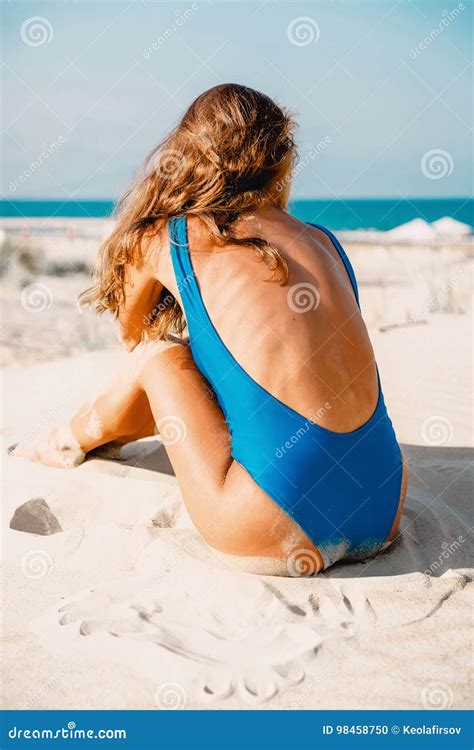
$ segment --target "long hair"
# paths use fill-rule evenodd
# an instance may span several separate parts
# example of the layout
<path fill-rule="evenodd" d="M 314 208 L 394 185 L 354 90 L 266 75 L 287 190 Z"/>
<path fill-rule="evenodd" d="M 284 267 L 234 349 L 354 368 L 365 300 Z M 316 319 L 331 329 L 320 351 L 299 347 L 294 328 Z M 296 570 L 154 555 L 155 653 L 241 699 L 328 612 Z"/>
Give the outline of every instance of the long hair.
<path fill-rule="evenodd" d="M 206 224 L 210 237 L 220 248 L 230 243 L 251 248 L 269 267 L 273 279 L 285 284 L 288 274 L 286 261 L 275 246 L 258 237 L 239 238 L 232 235 L 233 224 L 240 217 L 266 204 L 281 205 L 296 157 L 293 117 L 265 95 L 239 84 L 223 84 L 212 88 L 202 94 L 191 104 L 178 125 L 148 156 L 137 178 L 119 202 L 116 213 L 116 227 L 100 249 L 93 286 L 81 294 L 79 300 L 82 305 L 93 305 L 98 313 L 109 311 L 116 316 L 124 301 L 128 268 L 143 259 L 142 241 L 161 229 L 170 217 L 184 215 L 200 217 Z M 145 326 L 146 332 L 158 338 L 165 338 L 169 332 L 183 333 L 185 322 L 179 303 L 168 290 L 164 290 Z"/>

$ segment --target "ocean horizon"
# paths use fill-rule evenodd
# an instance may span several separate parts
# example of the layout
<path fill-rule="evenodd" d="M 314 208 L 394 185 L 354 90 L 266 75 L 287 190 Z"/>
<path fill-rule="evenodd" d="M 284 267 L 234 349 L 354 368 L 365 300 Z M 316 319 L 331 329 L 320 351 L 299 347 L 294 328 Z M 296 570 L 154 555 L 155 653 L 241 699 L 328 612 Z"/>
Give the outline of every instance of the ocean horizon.
<path fill-rule="evenodd" d="M 346 231 L 369 230 L 387 231 L 416 218 L 432 222 L 447 216 L 474 227 L 474 199 L 469 197 L 445 198 L 352 198 L 347 200 L 333 199 L 295 199 L 290 202 L 289 211 L 301 220 L 321 224 L 335 231 Z M 0 199 L 0 218 L 86 218 L 103 219 L 111 216 L 117 203 L 113 200 L 86 200 L 24 199 L 18 200 Z"/>

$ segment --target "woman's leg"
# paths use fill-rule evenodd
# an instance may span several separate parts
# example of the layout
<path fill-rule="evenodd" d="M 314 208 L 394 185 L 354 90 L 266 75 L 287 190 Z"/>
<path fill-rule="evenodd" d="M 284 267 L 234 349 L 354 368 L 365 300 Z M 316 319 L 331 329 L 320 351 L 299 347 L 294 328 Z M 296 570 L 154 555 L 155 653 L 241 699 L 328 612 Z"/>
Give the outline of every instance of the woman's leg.
<path fill-rule="evenodd" d="M 188 347 L 171 344 L 146 360 L 137 379 L 146 395 L 178 481 L 189 514 L 205 541 L 212 547 L 228 555 L 249 558 L 273 558 L 284 562 L 288 574 L 292 572 L 285 562 L 297 551 L 305 550 L 313 555 L 315 573 L 322 567 L 322 561 L 315 547 L 288 515 L 257 485 L 244 468 L 232 459 L 229 432 L 222 412 L 209 386 L 197 368 Z"/>
<path fill-rule="evenodd" d="M 293 574 L 295 567 L 287 564 L 294 554 L 303 550 L 313 556 L 315 574 L 323 565 L 315 547 L 284 511 L 263 492 L 245 470 L 232 459 L 228 427 L 212 391 L 197 368 L 188 346 L 174 342 L 150 342 L 139 346 L 128 355 L 126 364 L 105 391 L 79 409 L 67 426 L 68 439 L 58 440 L 57 436 L 34 448 L 33 454 L 17 453 L 54 466 L 73 466 L 78 449 L 83 458 L 85 453 L 113 441 L 125 442 L 158 432 L 164 443 L 190 516 L 204 539 L 210 546 L 226 555 L 225 561 L 252 572 Z"/>
<path fill-rule="evenodd" d="M 84 452 L 86 453 L 111 442 L 123 444 L 156 434 L 156 426 L 147 397 L 137 381 L 138 363 L 138 356 L 128 358 L 126 365 L 122 368 L 105 390 L 92 399 L 84 403 L 70 421 L 71 430 Z M 155 352 L 158 345 L 154 345 Z"/>
<path fill-rule="evenodd" d="M 389 547 L 395 539 L 398 533 L 405 500 L 407 491 L 408 481 L 408 468 L 406 459 L 403 451 L 401 451 L 403 468 L 402 471 L 402 478 L 399 502 L 397 513 L 390 532 L 386 542 L 385 547 Z"/>
<path fill-rule="evenodd" d="M 70 421 L 71 430 L 85 454 L 110 442 L 123 444 L 154 435 L 157 429 L 147 396 L 138 381 L 138 377 L 145 364 L 150 358 L 173 344 L 187 346 L 187 340 L 171 337 L 169 341 L 150 341 L 139 344 L 133 352 L 127 356 L 126 361 L 107 388 L 83 404 Z"/>
<path fill-rule="evenodd" d="M 127 355 L 124 365 L 114 377 L 108 387 L 84 403 L 67 423 L 55 427 L 34 446 L 20 444 L 11 451 L 14 456 L 23 457 L 52 466 L 60 468 L 71 468 L 81 463 L 89 452 L 103 445 L 119 447 L 128 442 L 152 435 L 156 432 L 154 419 L 146 395 L 137 383 L 137 374 L 146 359 L 166 344 L 161 342 L 151 342 L 138 346 L 133 355 Z"/>

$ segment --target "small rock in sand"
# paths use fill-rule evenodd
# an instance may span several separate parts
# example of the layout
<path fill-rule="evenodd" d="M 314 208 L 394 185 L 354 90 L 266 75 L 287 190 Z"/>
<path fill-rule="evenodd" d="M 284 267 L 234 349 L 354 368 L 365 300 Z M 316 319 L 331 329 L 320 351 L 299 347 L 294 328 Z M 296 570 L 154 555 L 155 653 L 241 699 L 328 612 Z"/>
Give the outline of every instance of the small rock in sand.
<path fill-rule="evenodd" d="M 40 498 L 29 500 L 17 508 L 10 522 L 10 529 L 43 535 L 49 535 L 59 533 L 62 529 L 57 519 L 52 512 L 45 500 Z"/>

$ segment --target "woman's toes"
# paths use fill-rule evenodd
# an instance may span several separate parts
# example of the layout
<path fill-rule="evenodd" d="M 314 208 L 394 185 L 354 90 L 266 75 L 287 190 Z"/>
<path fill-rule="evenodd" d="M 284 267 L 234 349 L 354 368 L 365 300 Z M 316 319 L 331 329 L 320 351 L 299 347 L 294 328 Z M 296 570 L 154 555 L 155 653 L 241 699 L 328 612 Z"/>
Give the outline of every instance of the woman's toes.
<path fill-rule="evenodd" d="M 56 427 L 51 430 L 47 436 L 34 446 L 23 446 L 19 444 L 11 451 L 11 455 L 42 463 L 48 466 L 58 468 L 72 468 L 77 466 L 85 460 L 85 454 L 72 434 L 68 425 L 63 427 Z"/>

